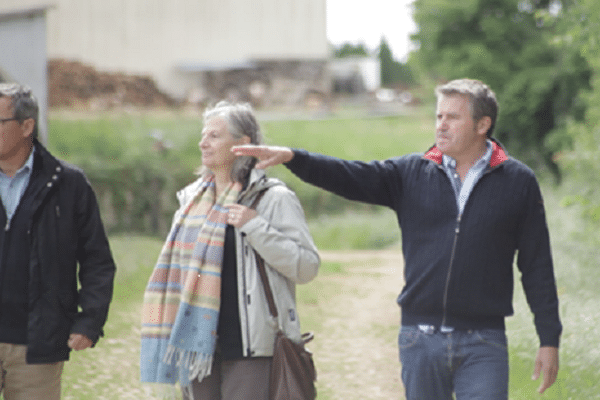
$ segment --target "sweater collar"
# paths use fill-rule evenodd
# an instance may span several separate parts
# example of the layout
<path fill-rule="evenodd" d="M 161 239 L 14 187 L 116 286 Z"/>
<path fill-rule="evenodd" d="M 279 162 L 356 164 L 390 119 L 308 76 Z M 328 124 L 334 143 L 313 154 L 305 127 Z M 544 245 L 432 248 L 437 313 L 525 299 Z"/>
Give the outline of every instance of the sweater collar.
<path fill-rule="evenodd" d="M 491 140 L 492 146 L 492 152 L 490 162 L 490 167 L 495 167 L 499 165 L 508 159 L 508 156 L 501 144 L 492 138 Z M 442 166 L 443 158 L 443 153 L 434 145 L 424 154 L 423 158 L 430 160 Z"/>

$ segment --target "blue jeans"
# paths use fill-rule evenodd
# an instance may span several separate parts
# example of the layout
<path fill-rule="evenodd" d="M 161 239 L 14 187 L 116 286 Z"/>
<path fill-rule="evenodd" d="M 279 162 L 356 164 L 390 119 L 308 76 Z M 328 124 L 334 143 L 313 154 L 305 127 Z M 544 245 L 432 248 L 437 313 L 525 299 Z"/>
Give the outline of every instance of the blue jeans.
<path fill-rule="evenodd" d="M 508 400 L 508 354 L 505 330 L 454 331 L 449 333 L 436 332 L 424 332 L 415 326 L 402 326 L 399 335 L 399 350 L 402 367 L 402 378 L 406 393 L 406 400 L 451 400 L 454 392 L 457 400 Z"/>

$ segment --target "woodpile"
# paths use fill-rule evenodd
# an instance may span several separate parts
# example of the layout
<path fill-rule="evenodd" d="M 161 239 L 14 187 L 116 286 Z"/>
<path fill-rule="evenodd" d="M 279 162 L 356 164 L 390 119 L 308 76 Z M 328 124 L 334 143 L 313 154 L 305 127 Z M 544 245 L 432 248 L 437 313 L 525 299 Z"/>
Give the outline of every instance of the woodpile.
<path fill-rule="evenodd" d="M 176 101 L 160 91 L 151 77 L 130 75 L 119 73 L 100 72 L 91 66 L 75 61 L 59 59 L 50 59 L 48 66 L 49 108 L 82 108 L 92 110 L 112 109 L 125 106 L 155 108 L 173 107 L 177 105 Z"/>

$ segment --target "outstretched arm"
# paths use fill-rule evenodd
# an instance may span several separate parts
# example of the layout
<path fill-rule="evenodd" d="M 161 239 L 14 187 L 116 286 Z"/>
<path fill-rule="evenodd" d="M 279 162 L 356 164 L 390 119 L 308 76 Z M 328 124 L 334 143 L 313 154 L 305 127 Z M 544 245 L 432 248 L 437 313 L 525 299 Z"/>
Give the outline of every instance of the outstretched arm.
<path fill-rule="evenodd" d="M 393 160 L 365 162 L 344 160 L 336 157 L 313 153 L 300 149 L 292 149 L 287 147 L 256 145 L 232 146 L 232 152 L 238 156 L 248 156 L 258 158 L 257 168 L 262 169 L 283 163 L 289 170 L 303 181 L 351 200 L 359 201 L 391 207 L 397 206 L 396 197 L 401 178 L 398 165 Z"/>
<path fill-rule="evenodd" d="M 235 146 L 230 150 L 237 156 L 249 156 L 257 158 L 260 161 L 256 164 L 256 168 L 261 169 L 266 169 L 266 168 L 291 161 L 294 156 L 294 152 L 290 148 L 277 146 L 251 145 L 244 145 L 240 146 Z"/>

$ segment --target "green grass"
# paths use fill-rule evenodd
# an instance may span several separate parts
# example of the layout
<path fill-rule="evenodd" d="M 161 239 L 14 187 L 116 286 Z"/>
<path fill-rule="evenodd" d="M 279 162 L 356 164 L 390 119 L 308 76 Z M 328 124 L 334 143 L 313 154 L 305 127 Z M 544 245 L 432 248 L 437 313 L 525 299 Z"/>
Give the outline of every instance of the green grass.
<path fill-rule="evenodd" d="M 139 379 L 139 332 L 141 317 L 141 304 L 145 287 L 162 245 L 162 239 L 121 235 L 110 237 L 110 244 L 117 267 L 114 295 L 105 330 L 105 337 L 100 340 L 95 348 L 79 352 L 72 352 L 70 361 L 66 363 L 63 378 L 63 399 L 82 400 L 152 399 L 153 397 L 145 393 Z"/>
<path fill-rule="evenodd" d="M 434 123 L 431 116 L 424 116 L 420 110 L 416 110 L 410 115 L 403 115 L 376 117 L 358 116 L 354 118 L 345 118 L 314 120 L 268 121 L 263 122 L 266 143 L 304 149 L 315 152 L 345 158 L 366 161 L 384 159 L 408 153 L 426 151 L 434 139 Z M 268 170 L 270 175 L 282 179 L 298 195 L 309 218 L 313 218 L 324 214 L 339 214 L 348 210 L 371 211 L 379 208 L 352 202 L 302 182 L 281 165 Z"/>
<path fill-rule="evenodd" d="M 101 115 L 97 118 L 56 115 L 51 115 L 49 122 L 49 148 L 58 156 L 83 167 L 91 179 L 98 179 L 106 186 L 105 179 L 123 178 L 120 167 L 129 166 L 130 180 L 138 178 L 150 169 L 166 174 L 165 183 L 175 179 L 181 186 L 193 179 L 193 171 L 200 163 L 198 144 L 201 122 L 198 116 L 172 114 L 160 117 L 145 115 L 134 116 L 123 114 Z M 343 157 L 363 160 L 382 159 L 407 153 L 426 150 L 433 141 L 433 119 L 417 110 L 410 115 L 381 116 L 377 117 L 367 116 L 362 113 L 354 118 L 291 120 L 272 120 L 258 116 L 265 134 L 267 143 L 293 147 L 302 147 L 312 151 Z M 268 170 L 270 175 L 282 179 L 299 197 L 309 218 L 325 213 L 341 213 L 347 210 L 370 211 L 374 208 L 350 202 L 302 182 L 281 165 Z M 155 143 L 150 133 L 161 130 L 164 141 L 170 143 L 170 149 L 162 155 L 152 150 Z M 142 171 L 136 170 L 135 165 L 142 167 Z"/>
<path fill-rule="evenodd" d="M 588 236 L 581 215 L 581 210 L 576 206 L 565 207 L 562 200 L 570 193 L 568 178 L 561 187 L 555 187 L 543 180 L 542 188 L 544 196 L 551 238 L 563 330 L 560 352 L 560 369 L 557 383 L 540 398 L 558 400 L 600 399 L 598 384 L 600 380 L 600 371 L 595 367 L 600 359 L 600 331 L 596 322 L 600 320 L 598 285 L 600 280 L 598 240 L 596 235 Z M 541 382 L 531 382 L 535 352 L 539 343 L 533 328 L 533 319 L 529 311 L 520 283 L 517 283 L 515 294 L 515 314 L 507 323 L 511 353 L 511 399 L 532 399 L 540 397 L 532 395 Z"/>
<path fill-rule="evenodd" d="M 382 209 L 371 212 L 361 212 L 349 211 L 340 215 L 324 215 L 309 220 L 309 228 L 317 245 L 320 250 L 369 249 L 382 249 L 399 242 L 400 233 L 396 216 L 392 210 Z"/>

